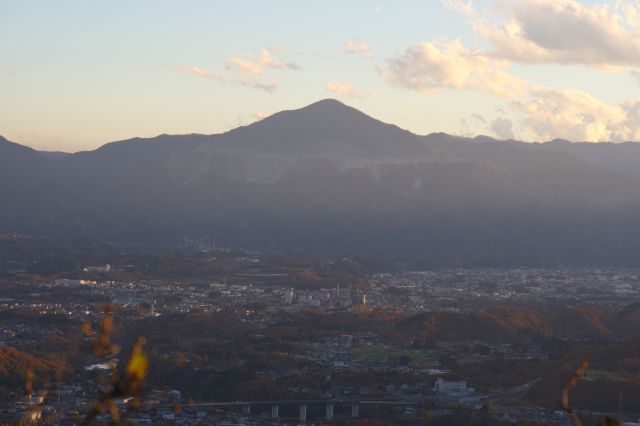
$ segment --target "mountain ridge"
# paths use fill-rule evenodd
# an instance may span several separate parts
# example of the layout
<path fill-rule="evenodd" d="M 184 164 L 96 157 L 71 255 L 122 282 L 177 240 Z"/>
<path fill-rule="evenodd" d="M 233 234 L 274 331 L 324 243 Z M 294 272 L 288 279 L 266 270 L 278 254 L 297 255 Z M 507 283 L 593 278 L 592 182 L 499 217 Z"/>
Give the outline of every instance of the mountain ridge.
<path fill-rule="evenodd" d="M 501 143 L 514 143 L 535 146 L 548 146 L 578 145 L 593 146 L 598 145 L 621 146 L 630 145 L 640 147 L 639 141 L 612 142 L 605 141 L 597 142 L 571 141 L 557 138 L 544 142 L 533 141 L 529 142 L 520 140 L 512 139 L 503 140 L 480 134 L 473 137 L 468 137 L 440 132 L 434 132 L 423 135 L 411 132 L 396 125 L 372 117 L 355 108 L 333 98 L 325 98 L 302 107 L 280 111 L 249 124 L 237 127 L 222 133 L 204 134 L 199 133 L 177 134 L 169 134 L 165 133 L 150 137 L 137 137 L 105 143 L 93 150 L 75 152 L 71 153 L 59 151 L 55 151 L 56 156 L 61 154 L 70 155 L 93 152 L 123 144 L 137 144 L 149 142 L 167 142 L 172 139 L 194 139 L 205 141 L 227 135 L 234 135 L 253 129 L 263 130 L 266 123 L 270 124 L 275 120 L 293 115 L 322 114 L 330 114 L 329 120 L 315 120 L 316 122 L 325 123 L 344 119 L 346 115 L 339 112 L 351 114 L 350 120 L 355 116 L 362 119 L 393 128 L 406 134 L 428 140 L 443 139 L 454 141 Z M 3 141 L 30 149 L 34 151 L 45 153 L 49 151 L 39 151 L 24 145 L 12 142 L 0 135 L 0 143 Z"/>
<path fill-rule="evenodd" d="M 421 136 L 382 122 L 337 101 L 323 100 L 301 109 L 280 112 L 258 122 L 217 135 L 163 135 L 153 138 L 136 138 L 107 144 L 97 149 L 49 159 L 33 149 L 10 146 L 1 160 L 9 166 L 1 169 L 0 196 L 7 206 L 0 211 L 0 230 L 32 234 L 80 236 L 135 241 L 170 240 L 187 235 L 206 235 L 228 244 L 267 249 L 387 252 L 428 259 L 465 259 L 475 262 L 526 262 L 528 258 L 541 262 L 640 263 L 640 173 L 631 167 L 636 154 L 635 145 L 623 146 L 621 155 L 615 145 L 594 149 L 557 142 L 547 146 L 508 141 L 475 140 L 438 133 Z"/>

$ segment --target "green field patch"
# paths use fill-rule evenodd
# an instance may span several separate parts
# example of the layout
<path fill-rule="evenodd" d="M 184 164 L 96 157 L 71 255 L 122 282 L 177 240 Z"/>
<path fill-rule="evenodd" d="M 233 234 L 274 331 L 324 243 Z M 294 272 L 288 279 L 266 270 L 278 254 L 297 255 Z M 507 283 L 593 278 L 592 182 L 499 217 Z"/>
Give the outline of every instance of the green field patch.
<path fill-rule="evenodd" d="M 373 361 L 377 361 L 389 357 L 395 358 L 405 356 L 414 360 L 423 360 L 428 354 L 426 351 L 406 349 L 386 348 L 380 344 L 376 346 L 364 346 L 352 349 L 352 354 L 358 358 L 365 358 Z"/>
<path fill-rule="evenodd" d="M 589 369 L 585 371 L 584 380 L 592 381 L 602 379 L 607 380 L 611 380 L 622 381 L 629 380 L 629 376 L 608 371 L 604 370 L 594 369 Z"/>

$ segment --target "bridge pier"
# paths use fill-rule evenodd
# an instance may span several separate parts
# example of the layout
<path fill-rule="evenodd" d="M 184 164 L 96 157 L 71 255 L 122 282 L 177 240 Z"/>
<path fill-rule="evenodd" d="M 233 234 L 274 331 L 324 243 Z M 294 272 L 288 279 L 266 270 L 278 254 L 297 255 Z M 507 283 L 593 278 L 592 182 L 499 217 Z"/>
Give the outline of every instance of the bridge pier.
<path fill-rule="evenodd" d="M 327 403 L 326 408 L 326 419 L 328 420 L 332 420 L 334 417 L 334 404 L 332 403 Z"/>
<path fill-rule="evenodd" d="M 299 417 L 300 421 L 305 422 L 306 424 L 307 414 L 307 404 L 300 404 L 300 415 Z"/>
<path fill-rule="evenodd" d="M 277 419 L 279 416 L 279 405 L 272 405 L 271 408 L 271 415 L 272 419 Z"/>
<path fill-rule="evenodd" d="M 352 408 L 351 413 L 352 413 L 352 417 L 355 418 L 359 417 L 359 404 L 352 404 Z"/>
<path fill-rule="evenodd" d="M 251 412 L 251 406 L 247 404 L 242 406 L 242 412 L 245 414 L 250 414 Z"/>

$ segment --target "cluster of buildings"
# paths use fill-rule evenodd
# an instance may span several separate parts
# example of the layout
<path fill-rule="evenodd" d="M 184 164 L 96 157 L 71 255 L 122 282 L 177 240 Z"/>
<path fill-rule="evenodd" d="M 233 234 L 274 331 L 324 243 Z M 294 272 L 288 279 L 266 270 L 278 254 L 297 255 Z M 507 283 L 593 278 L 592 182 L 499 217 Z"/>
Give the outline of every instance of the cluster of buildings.
<path fill-rule="evenodd" d="M 454 269 L 374 274 L 370 280 L 373 296 L 377 297 L 386 290 L 393 289 L 397 301 L 401 300 L 409 312 L 436 311 L 448 311 L 465 312 L 483 301 L 531 304 L 551 302 L 569 307 L 573 306 L 598 305 L 607 308 L 617 309 L 628 304 L 631 297 L 640 297 L 640 269 L 592 268 L 573 269 L 560 267 L 556 269 L 547 268 L 543 269 Z"/>
<path fill-rule="evenodd" d="M 355 305 L 367 305 L 367 293 L 356 289 L 352 286 L 342 286 L 338 283 L 334 289 L 321 288 L 316 290 L 296 290 L 293 288 L 285 288 L 283 291 L 282 301 L 284 305 L 303 307 L 312 307 L 349 308 Z"/>
<path fill-rule="evenodd" d="M 100 280 L 95 277 L 113 271 L 112 265 L 83 267 L 93 278 L 68 277 L 33 283 L 0 298 L 0 312 L 27 311 L 37 315 L 54 315 L 79 321 L 94 320 L 102 314 L 102 306 L 109 302 L 119 306 L 119 315 L 131 320 L 146 319 L 178 313 L 232 311 L 240 319 L 265 329 L 278 319 L 278 314 L 321 309 L 329 312 L 347 312 L 366 307 L 400 308 L 409 315 L 429 311 L 454 311 L 463 313 L 484 302 L 560 303 L 570 306 L 596 304 L 609 308 L 619 308 L 640 294 L 640 271 L 613 269 L 454 269 L 435 271 L 415 271 L 371 275 L 366 286 L 357 287 L 343 283 L 330 287 L 292 287 L 288 274 L 256 271 L 190 280 L 152 280 L 126 281 Z M 354 331 L 319 340 L 306 340 L 303 352 L 295 355 L 296 362 L 316 368 L 322 383 L 325 377 L 347 372 L 363 372 L 387 376 L 400 375 L 421 378 L 408 383 L 399 382 L 375 386 L 369 384 L 337 385 L 330 381 L 319 388 L 302 387 L 289 390 L 308 399 L 346 398 L 377 398 L 434 404 L 443 407 L 481 407 L 493 395 L 478 392 L 464 380 L 453 380 L 443 359 L 450 358 L 477 362 L 498 357 L 508 359 L 547 360 L 549 355 L 534 344 L 523 347 L 506 343 L 474 341 L 440 343 L 434 347 L 411 349 L 394 345 L 372 332 Z M 176 411 L 183 397 L 176 391 L 154 389 L 146 395 L 149 410 L 133 413 L 128 421 L 141 424 L 261 424 L 269 417 L 221 407 L 185 406 Z M 80 382 L 61 386 L 53 395 L 17 396 L 0 411 L 0 421 L 35 416 L 33 420 L 62 424 L 83 414 L 77 408 L 87 405 L 97 393 L 92 384 Z M 52 325 L 17 320 L 0 323 L 0 343 L 12 347 L 36 346 L 51 334 L 62 333 Z M 258 376 L 278 379 L 304 374 L 298 366 L 280 367 L 258 372 Z M 538 418 L 542 421 L 563 421 L 562 414 L 536 409 L 523 418 Z M 207 252 L 215 248 L 215 242 L 194 240 L 184 243 L 197 250 Z M 256 306 L 269 306 L 272 317 L 268 319 L 254 315 Z M 260 265 L 260 258 L 252 255 L 234 261 Z M 517 421 L 520 417 L 513 413 L 504 413 L 505 419 Z M 126 408 L 126 401 L 118 401 L 122 409 Z M 47 398 L 56 404 L 44 404 Z"/>

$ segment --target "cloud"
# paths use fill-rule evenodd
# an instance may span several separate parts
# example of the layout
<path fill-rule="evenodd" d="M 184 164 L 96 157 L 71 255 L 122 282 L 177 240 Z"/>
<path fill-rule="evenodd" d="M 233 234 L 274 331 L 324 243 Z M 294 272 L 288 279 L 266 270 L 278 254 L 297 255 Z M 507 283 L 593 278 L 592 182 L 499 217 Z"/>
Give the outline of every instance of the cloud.
<path fill-rule="evenodd" d="M 478 135 L 478 128 L 483 129 L 479 131 L 484 131 L 487 127 L 487 121 L 484 117 L 479 114 L 472 114 L 467 118 L 462 118 L 460 121 L 460 136 L 471 137 Z"/>
<path fill-rule="evenodd" d="M 455 0 L 440 0 L 441 3 L 446 7 L 457 12 L 467 15 L 471 16 L 471 15 L 475 14 L 475 9 L 473 5 L 472 1 Z"/>
<path fill-rule="evenodd" d="M 494 120 L 491 125 L 491 130 L 501 139 L 514 139 L 513 126 L 513 122 L 507 118 L 503 118 L 499 117 Z"/>
<path fill-rule="evenodd" d="M 277 82 L 274 78 L 264 82 L 263 76 L 267 70 L 275 69 L 278 70 L 291 70 L 300 69 L 297 65 L 285 62 L 277 58 L 269 49 L 263 48 L 257 56 L 253 55 L 249 58 L 242 58 L 236 55 L 232 56 L 225 61 L 225 66 L 227 70 L 237 76 L 237 83 L 250 87 L 271 92 L 277 88 Z"/>
<path fill-rule="evenodd" d="M 475 113 L 471 115 L 471 118 L 475 121 L 484 125 L 488 124 L 487 123 L 487 121 L 482 115 Z"/>
<path fill-rule="evenodd" d="M 409 47 L 401 54 L 386 60 L 386 66 L 378 71 L 390 85 L 429 94 L 442 89 L 459 90 L 474 90 L 508 99 L 510 107 L 498 112 L 493 118 L 473 117 L 461 120 L 463 135 L 471 129 L 485 129 L 504 139 L 515 138 L 515 127 L 527 138 L 542 140 L 557 138 L 591 142 L 640 140 L 640 100 L 633 99 L 617 103 L 606 103 L 585 92 L 574 90 L 564 90 L 536 85 L 510 74 L 509 67 L 514 62 L 528 64 L 577 64 L 608 72 L 625 70 L 640 83 L 640 1 L 630 2 L 619 1 L 610 6 L 602 4 L 584 5 L 576 0 L 522 0 L 494 3 L 502 16 L 497 23 L 477 14 L 470 1 L 456 0 L 440 0 L 444 5 L 463 14 L 474 17 L 474 27 L 490 44 L 490 49 L 485 51 L 467 48 L 458 40 L 450 42 L 425 42 Z"/>
<path fill-rule="evenodd" d="M 492 44 L 494 56 L 523 63 L 550 63 L 587 65 L 605 71 L 616 71 L 631 66 L 640 64 L 640 4 L 636 2 L 618 2 L 612 7 L 606 4 L 584 5 L 576 0 L 521 0 L 501 3 L 497 7 L 504 19 L 499 23 L 494 23 L 486 19 L 480 19 L 474 23 L 476 31 Z"/>
<path fill-rule="evenodd" d="M 363 54 L 368 57 L 371 58 L 373 55 L 367 43 L 363 41 L 359 40 L 351 40 L 344 43 L 343 51 L 348 54 Z"/>
<path fill-rule="evenodd" d="M 498 108 L 495 112 L 496 116 L 488 119 L 482 116 L 475 114 L 461 120 L 460 134 L 469 137 L 489 131 L 501 139 L 523 139 L 544 141 L 559 138 L 573 141 L 592 142 L 608 141 L 613 142 L 640 141 L 640 100 L 631 99 L 620 103 L 607 103 L 595 98 L 589 94 L 578 90 L 562 90 L 540 86 L 530 87 L 530 93 L 518 100 L 509 102 L 507 109 Z M 517 125 L 517 135 L 515 130 Z"/>
<path fill-rule="evenodd" d="M 8 69 L 3 69 L 2 72 L 6 75 L 10 77 L 15 77 L 17 76 L 17 72 L 16 70 L 11 68 L 6 68 Z"/>
<path fill-rule="evenodd" d="M 191 74 L 201 78 L 212 79 L 215 77 L 213 72 L 200 68 L 196 66 L 171 66 L 176 70 Z"/>
<path fill-rule="evenodd" d="M 466 48 L 457 40 L 439 45 L 427 42 L 407 48 L 403 54 L 393 58 L 387 59 L 387 68 L 381 71 L 383 77 L 392 85 L 428 94 L 441 89 L 454 89 L 459 90 L 470 89 L 510 99 L 514 99 L 526 93 L 527 83 L 523 80 L 511 75 L 506 72 L 510 62 L 491 57 L 482 51 Z"/>
<path fill-rule="evenodd" d="M 376 5 L 373 6 L 373 9 L 374 13 L 378 14 L 378 16 L 381 12 L 381 6 L 376 4 Z"/>
<path fill-rule="evenodd" d="M 640 141 L 640 100 L 626 100 L 622 105 L 626 113 L 624 133 L 620 135 L 620 141 Z"/>
<path fill-rule="evenodd" d="M 249 75 L 249 76 L 259 78 L 268 68 L 284 69 L 288 69 L 296 67 L 277 59 L 268 49 L 261 49 L 258 59 L 245 59 L 235 56 L 230 57 L 226 62 L 227 68 Z"/>
<path fill-rule="evenodd" d="M 277 89 L 278 85 L 277 80 L 273 79 L 269 81 L 260 81 L 250 79 L 252 80 L 238 80 L 237 83 L 243 86 L 251 88 L 265 91 L 271 93 Z"/>
<path fill-rule="evenodd" d="M 354 90 L 351 84 L 347 84 L 335 82 L 328 82 L 326 85 L 326 89 L 335 93 L 341 96 L 349 97 L 354 98 L 361 98 L 364 96 L 356 90 Z"/>
<path fill-rule="evenodd" d="M 257 112 L 252 114 L 252 117 L 257 121 L 263 120 L 264 119 L 271 115 L 263 112 Z"/>
<path fill-rule="evenodd" d="M 328 60 L 333 60 L 335 56 L 321 51 L 314 51 L 313 54 L 314 55 L 321 58 Z"/>
<path fill-rule="evenodd" d="M 562 138 L 575 141 L 586 141 L 590 142 L 611 141 L 617 142 L 640 139 L 640 101 L 631 100 L 618 104 L 607 104 L 584 92 L 573 90 L 561 90 L 543 87 L 539 87 L 532 90 L 530 98 L 513 104 L 514 110 L 521 120 L 522 126 L 535 137 L 542 140 L 557 138 Z"/>

